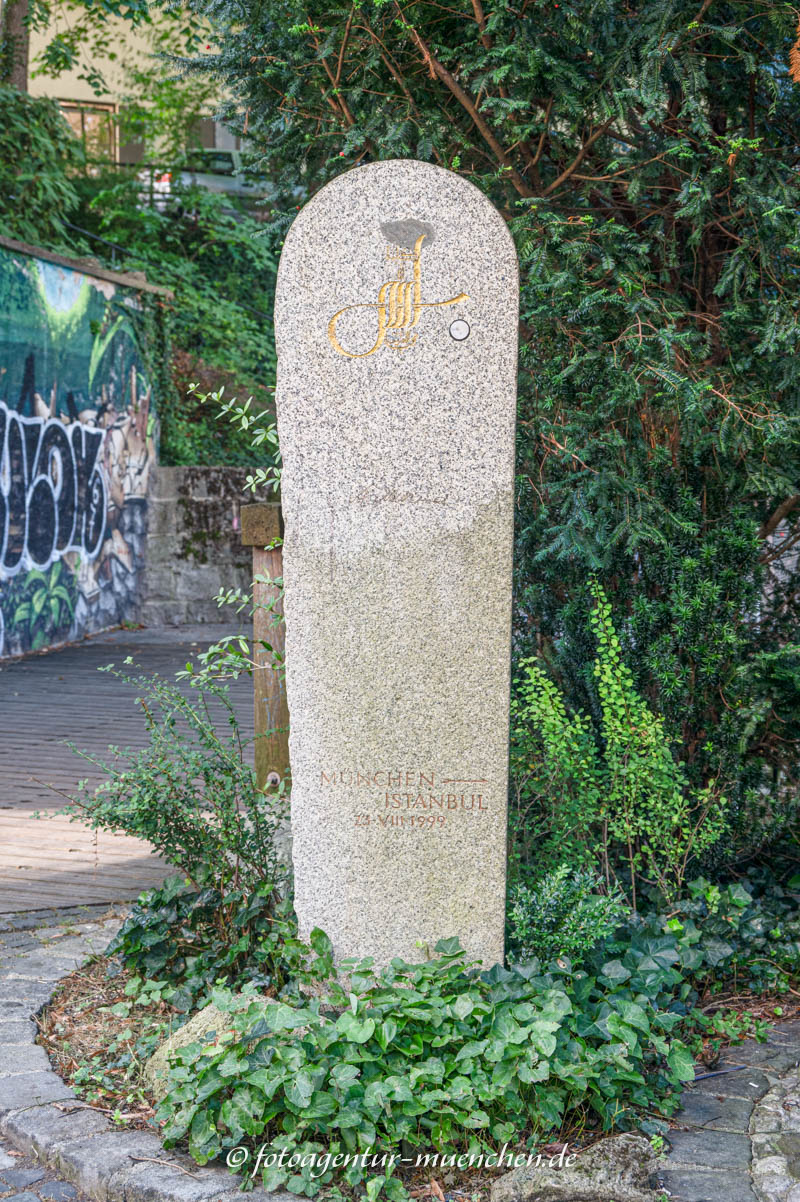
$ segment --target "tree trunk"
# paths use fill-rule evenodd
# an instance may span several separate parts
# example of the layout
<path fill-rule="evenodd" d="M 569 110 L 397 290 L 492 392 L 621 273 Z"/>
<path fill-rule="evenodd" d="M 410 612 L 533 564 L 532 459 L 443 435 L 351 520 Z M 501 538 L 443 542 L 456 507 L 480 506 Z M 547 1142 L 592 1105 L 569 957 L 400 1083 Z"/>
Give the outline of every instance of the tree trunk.
<path fill-rule="evenodd" d="M 2 6 L 2 17 L 0 24 L 3 45 L 2 62 L 2 81 L 27 93 L 28 87 L 29 31 L 28 20 L 29 0 L 5 0 Z"/>

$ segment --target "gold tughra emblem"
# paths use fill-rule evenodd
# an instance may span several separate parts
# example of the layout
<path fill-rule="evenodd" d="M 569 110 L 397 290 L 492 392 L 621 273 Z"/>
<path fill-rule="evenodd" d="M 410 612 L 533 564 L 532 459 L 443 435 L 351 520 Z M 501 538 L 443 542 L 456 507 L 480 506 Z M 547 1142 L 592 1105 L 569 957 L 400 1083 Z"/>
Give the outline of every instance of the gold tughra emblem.
<path fill-rule="evenodd" d="M 415 232 L 422 228 L 420 233 L 405 247 L 398 243 L 386 245 L 385 257 L 393 276 L 380 287 L 377 301 L 345 306 L 332 316 L 328 325 L 328 339 L 337 353 L 350 358 L 368 357 L 384 346 L 397 351 L 407 350 L 416 343 L 418 335 L 414 330 L 424 309 L 449 306 L 470 299 L 464 292 L 445 301 L 423 302 L 421 298 L 421 255 L 424 240 L 432 241 L 433 230 L 422 223 L 409 221 L 395 223 L 382 227 L 386 232 L 396 230 L 401 233 Z M 361 353 L 344 349 L 337 336 L 337 324 L 343 315 L 358 309 L 374 309 L 377 313 L 378 326 L 376 338 L 371 348 Z"/>

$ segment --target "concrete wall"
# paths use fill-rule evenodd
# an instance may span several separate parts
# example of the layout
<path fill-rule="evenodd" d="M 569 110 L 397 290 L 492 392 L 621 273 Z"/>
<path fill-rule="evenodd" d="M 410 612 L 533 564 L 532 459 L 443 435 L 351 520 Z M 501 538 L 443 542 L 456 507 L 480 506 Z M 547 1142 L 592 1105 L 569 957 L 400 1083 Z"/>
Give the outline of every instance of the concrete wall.
<path fill-rule="evenodd" d="M 148 511 L 149 531 L 147 539 L 144 597 L 138 619 L 146 625 L 219 622 L 234 614 L 230 607 L 218 608 L 213 599 L 219 591 L 238 587 L 248 592 L 252 581 L 252 549 L 241 545 L 240 505 L 268 497 L 255 496 L 244 488 L 249 469 L 230 467 L 158 467 L 152 472 Z"/>

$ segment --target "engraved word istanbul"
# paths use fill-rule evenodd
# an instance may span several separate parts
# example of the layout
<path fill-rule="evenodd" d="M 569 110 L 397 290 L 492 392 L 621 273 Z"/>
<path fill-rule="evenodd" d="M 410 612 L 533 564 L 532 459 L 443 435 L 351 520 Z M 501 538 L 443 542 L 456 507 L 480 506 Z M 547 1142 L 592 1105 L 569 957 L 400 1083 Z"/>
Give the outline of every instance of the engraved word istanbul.
<path fill-rule="evenodd" d="M 380 287 L 377 301 L 354 304 L 342 308 L 333 315 L 328 324 L 328 339 L 337 353 L 350 358 L 361 358 L 371 356 L 383 346 L 399 351 L 407 350 L 417 342 L 417 333 L 411 331 L 417 326 L 423 309 L 447 307 L 470 299 L 464 292 L 445 301 L 423 302 L 421 298 L 421 259 L 423 243 L 433 241 L 433 229 L 425 223 L 409 220 L 383 224 L 381 228 L 387 240 L 385 258 L 392 277 Z M 376 309 L 378 322 L 377 335 L 371 348 L 363 352 L 349 350 L 341 345 L 337 332 L 338 323 L 344 315 L 362 309 Z"/>
<path fill-rule="evenodd" d="M 319 788 L 338 786 L 362 788 L 372 794 L 365 802 L 365 809 L 372 811 L 355 814 L 355 826 L 402 827 L 421 829 L 446 826 L 455 813 L 489 811 L 483 793 L 461 791 L 461 786 L 478 786 L 490 784 L 485 778 L 447 778 L 433 771 L 389 769 L 372 771 L 319 771 Z"/>

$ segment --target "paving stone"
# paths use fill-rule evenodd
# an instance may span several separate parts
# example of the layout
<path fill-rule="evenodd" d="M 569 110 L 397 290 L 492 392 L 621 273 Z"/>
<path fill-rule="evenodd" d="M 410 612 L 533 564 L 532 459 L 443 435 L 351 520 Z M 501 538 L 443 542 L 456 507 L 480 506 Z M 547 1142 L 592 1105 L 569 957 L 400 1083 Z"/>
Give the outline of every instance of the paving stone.
<path fill-rule="evenodd" d="M 0 934 L 0 945 L 4 948 L 15 948 L 35 945 L 36 937 L 34 933 L 29 931 L 24 930 L 22 931 L 13 931 Z"/>
<path fill-rule="evenodd" d="M 3 915 L 2 922 L 0 925 L 0 930 L 16 931 L 30 929 L 36 926 L 38 922 L 44 921 L 41 915 L 53 913 L 50 911 L 30 911 L 16 914 Z"/>
<path fill-rule="evenodd" d="M 38 1189 L 39 1198 L 47 1200 L 50 1202 L 70 1202 L 70 1200 L 77 1198 L 77 1190 L 72 1184 L 61 1181 L 52 1181 L 41 1185 Z"/>
<path fill-rule="evenodd" d="M 243 1198 L 248 1202 L 297 1202 L 296 1196 L 286 1191 L 269 1192 L 261 1188 L 257 1188 L 244 1195 L 240 1190 L 220 1195 L 216 1202 L 243 1202 Z"/>
<path fill-rule="evenodd" d="M 7 1168 L 13 1168 L 16 1163 L 16 1159 L 0 1148 L 0 1172 Z"/>
<path fill-rule="evenodd" d="M 106 1198 L 108 1184 L 112 1178 L 127 1181 L 127 1176 L 136 1166 L 130 1159 L 131 1154 L 160 1159 L 165 1156 L 161 1142 L 156 1136 L 136 1131 L 113 1131 L 86 1139 L 80 1139 L 66 1143 L 53 1150 L 51 1161 L 53 1168 L 92 1197 L 100 1199 Z"/>
<path fill-rule="evenodd" d="M 0 1000 L 0 1022 L 25 1021 L 29 1021 L 33 1014 L 40 1008 L 32 1006 L 29 1002 L 16 1002 Z"/>
<path fill-rule="evenodd" d="M 752 1119 L 751 1129 L 753 1133 L 760 1133 L 779 1132 L 787 1127 L 786 1119 L 787 1115 L 780 1098 L 767 1098 L 756 1110 Z"/>
<path fill-rule="evenodd" d="M 693 1165 L 700 1168 L 723 1169 L 748 1169 L 751 1157 L 751 1143 L 748 1135 L 718 1131 L 673 1131 L 667 1137 L 671 1145 L 671 1151 L 668 1158 L 670 1165 Z"/>
<path fill-rule="evenodd" d="M 74 1099 L 76 1095 L 53 1071 L 24 1073 L 3 1079 L 0 1088 L 0 1120 L 13 1111 L 50 1102 Z"/>
<path fill-rule="evenodd" d="M 706 1171 L 687 1169 L 661 1171 L 658 1182 L 671 1194 L 670 1202 L 722 1202 L 758 1202 L 750 1183 L 749 1174 L 723 1171 Z"/>
<path fill-rule="evenodd" d="M 24 1192 L 15 1194 L 5 1199 L 4 1202 L 40 1202 L 36 1195 L 30 1192 Z"/>
<path fill-rule="evenodd" d="M 32 934 L 38 942 L 54 946 L 71 938 L 82 936 L 100 929 L 98 922 L 89 922 L 65 921 L 61 923 L 37 928 Z"/>
<path fill-rule="evenodd" d="M 215 1166 L 201 1169 L 187 1157 L 182 1156 L 174 1158 L 194 1175 L 190 1176 L 169 1165 L 156 1165 L 151 1162 L 139 1163 L 133 1162 L 110 1181 L 109 1188 L 116 1193 L 124 1191 L 125 1202 L 218 1202 L 222 1193 L 228 1193 L 237 1180 L 226 1170 Z M 165 1160 L 173 1159 L 174 1154 L 162 1148 L 153 1158 Z M 255 1195 L 239 1193 L 235 1195 L 240 1202 L 246 1197 L 248 1201 Z M 271 1195 L 272 1202 L 276 1202 L 276 1195 Z"/>
<path fill-rule="evenodd" d="M 23 1188 L 29 1186 L 43 1179 L 46 1175 L 45 1170 L 40 1168 L 21 1168 L 17 1169 L 7 1169 L 3 1171 L 2 1176 L 4 1180 L 9 1186 Z"/>
<path fill-rule="evenodd" d="M 785 1160 L 780 1156 L 761 1159 L 753 1164 L 753 1182 L 755 1191 L 759 1197 L 768 1199 L 772 1202 L 782 1202 L 792 1187 L 796 1183 L 787 1173 Z"/>
<path fill-rule="evenodd" d="M 90 956 L 102 954 L 110 941 L 110 936 L 108 932 L 101 930 L 90 934 L 83 934 L 40 945 L 37 949 L 37 954 L 57 962 L 64 959 L 85 959 Z"/>
<path fill-rule="evenodd" d="M 753 1068 L 746 1068 L 723 1076 L 711 1077 L 698 1081 L 690 1087 L 691 1092 L 707 1093 L 718 1097 L 751 1099 L 756 1102 L 770 1090 L 771 1082 L 763 1072 Z"/>
<path fill-rule="evenodd" d="M 56 982 L 46 982 L 34 979 L 18 980 L 1 979 L 0 984 L 0 1007 L 5 1003 L 11 1006 L 31 1008 L 35 1011 L 50 1001 Z"/>
<path fill-rule="evenodd" d="M 743 1063 L 761 1068 L 765 1072 L 771 1074 L 781 1074 L 798 1065 L 800 1061 L 800 1047 L 796 1044 L 789 1045 L 749 1042 L 738 1048 L 732 1049 L 729 1056 L 721 1059 L 720 1068 Z"/>
<path fill-rule="evenodd" d="M 796 1045 L 800 1045 L 800 1020 L 793 1020 L 774 1025 L 769 1035 L 774 1038 L 783 1038 L 788 1041 L 794 1042 Z"/>
<path fill-rule="evenodd" d="M 44 1048 L 32 1043 L 26 1044 L 0 1043 L 0 1089 L 3 1088 L 5 1079 L 21 1073 L 28 1073 L 46 1071 L 50 1069 L 49 1059 Z M 0 1040 L 2 1040 L 2 1028 L 0 1028 Z"/>
<path fill-rule="evenodd" d="M 775 1139 L 775 1149 L 786 1158 L 790 1175 L 797 1179 L 800 1184 L 800 1132 L 783 1131 Z"/>
<path fill-rule="evenodd" d="M 53 1149 L 63 1144 L 109 1131 L 111 1127 L 109 1120 L 103 1115 L 76 1102 L 74 1108 L 62 1108 L 63 1104 L 38 1106 L 15 1111 L 0 1122 L 0 1130 L 4 1131 L 19 1148 L 42 1159 L 47 1159 Z"/>
<path fill-rule="evenodd" d="M 0 1018 L 0 1044 L 33 1044 L 38 1033 L 37 1024 L 29 1019 L 25 1020 L 19 1019 L 6 1019 Z"/>
<path fill-rule="evenodd" d="M 51 982 L 55 984 L 59 979 L 82 964 L 86 956 L 73 955 L 62 957 L 36 952 L 16 957 L 10 970 L 6 972 L 7 983 L 12 986 L 16 980 L 34 981 L 43 984 Z"/>
<path fill-rule="evenodd" d="M 704 1093 L 685 1091 L 683 1097 L 683 1106 L 676 1116 L 676 1121 L 682 1125 L 741 1133 L 747 1131 L 754 1104 L 745 1099 L 733 1098 L 718 1098 Z"/>

